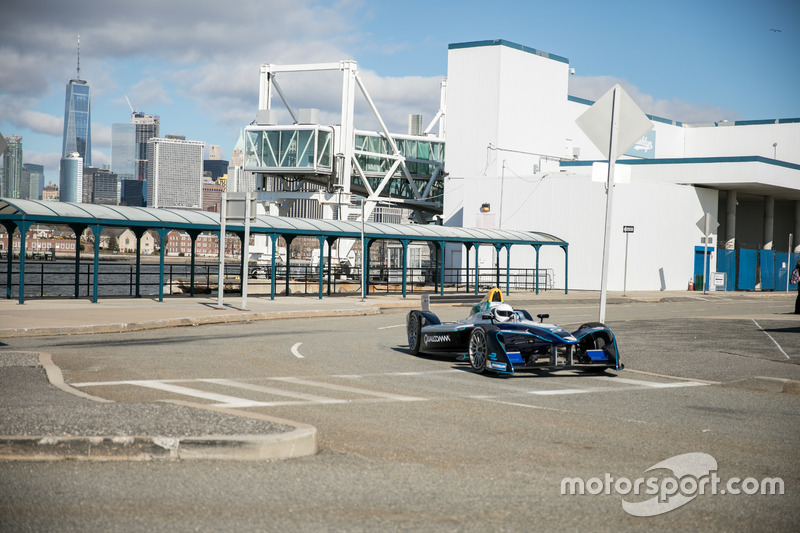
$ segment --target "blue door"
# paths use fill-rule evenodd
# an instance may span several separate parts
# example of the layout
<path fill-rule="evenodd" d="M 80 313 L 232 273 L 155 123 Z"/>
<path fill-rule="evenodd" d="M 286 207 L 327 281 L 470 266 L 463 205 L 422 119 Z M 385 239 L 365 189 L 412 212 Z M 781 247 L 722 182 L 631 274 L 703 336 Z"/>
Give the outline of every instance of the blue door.
<path fill-rule="evenodd" d="M 761 286 L 762 290 L 775 290 L 775 252 L 772 250 L 761 250 L 759 254 L 760 255 L 759 259 Z"/>
<path fill-rule="evenodd" d="M 703 271 L 704 263 L 704 253 L 707 249 L 705 247 L 697 246 L 695 248 L 694 272 L 695 280 L 695 290 L 703 290 L 708 290 L 710 266 L 711 259 L 710 258 L 714 248 L 708 248 L 707 250 L 709 258 L 705 263 L 705 276 Z M 698 280 L 697 276 L 701 276 L 705 287 L 704 289 L 698 288 Z"/>
<path fill-rule="evenodd" d="M 735 290 L 736 275 L 736 261 L 735 250 L 719 249 L 717 252 L 717 261 L 716 272 L 726 272 L 726 290 L 731 291 Z"/>
<path fill-rule="evenodd" d="M 738 253 L 739 257 L 738 280 L 738 290 L 755 290 L 756 268 L 758 257 L 758 250 L 739 249 Z"/>

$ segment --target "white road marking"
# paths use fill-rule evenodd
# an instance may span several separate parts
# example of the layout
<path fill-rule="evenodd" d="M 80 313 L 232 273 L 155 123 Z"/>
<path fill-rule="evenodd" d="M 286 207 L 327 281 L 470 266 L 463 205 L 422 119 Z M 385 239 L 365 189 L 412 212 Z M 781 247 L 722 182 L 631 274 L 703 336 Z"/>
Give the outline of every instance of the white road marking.
<path fill-rule="evenodd" d="M 118 386 L 125 385 L 147 388 L 210 401 L 214 407 L 233 408 L 266 407 L 297 405 L 324 405 L 358 403 L 423 401 L 431 399 L 378 391 L 297 377 L 271 377 L 267 380 L 317 389 L 323 389 L 359 395 L 368 398 L 343 399 L 240 381 L 228 379 L 197 379 L 135 380 L 74 383 L 73 387 Z M 587 376 L 578 379 L 602 380 L 607 386 L 536 390 L 526 390 L 514 387 L 497 395 L 465 395 L 461 397 L 536 408 L 540 407 L 501 401 L 500 396 L 517 395 L 553 396 L 688 387 L 709 385 L 698 381 L 657 382 L 617 377 Z M 288 400 L 272 400 L 262 401 L 196 389 L 190 386 L 194 382 L 210 384 L 268 395 L 288 398 Z M 410 372 L 379 373 L 366 375 L 332 376 L 338 378 L 353 379 L 407 376 L 418 376 L 462 372 L 454 369 L 423 372 Z"/>
<path fill-rule="evenodd" d="M 334 403 L 344 403 L 346 400 L 339 400 L 332 398 L 299 392 L 295 392 L 281 389 L 225 379 L 201 379 L 197 381 L 222 385 L 229 387 L 258 392 L 279 396 L 283 396 L 293 398 L 319 403 L 327 404 Z"/>
<path fill-rule="evenodd" d="M 181 395 L 205 399 L 218 402 L 218 404 L 227 407 L 246 407 L 254 402 L 237 397 L 202 391 L 182 386 L 175 385 L 154 380 L 145 380 L 143 381 L 129 381 L 127 384 L 175 393 Z"/>
<path fill-rule="evenodd" d="M 299 353 L 298 349 L 299 347 L 302 343 L 296 343 L 296 344 L 292 346 L 291 351 L 297 358 L 304 358 L 304 356 L 303 355 Z"/>
<path fill-rule="evenodd" d="M 777 346 L 780 351 L 786 358 L 787 359 L 791 359 L 773 337 L 758 324 L 755 319 L 752 319 L 752 320 L 758 328 L 761 331 L 768 336 L 771 341 Z"/>
<path fill-rule="evenodd" d="M 685 381 L 673 383 L 664 383 L 647 381 L 624 378 L 616 377 L 611 378 L 599 376 L 590 376 L 590 379 L 598 379 L 606 381 L 610 383 L 624 383 L 642 387 L 657 388 L 674 388 L 709 385 L 705 383 L 694 381 Z"/>
<path fill-rule="evenodd" d="M 309 380 L 301 378 L 289 377 L 278 377 L 269 379 L 283 382 L 292 383 L 317 387 L 340 391 L 353 393 L 400 401 L 421 401 L 425 398 L 414 397 L 388 393 L 383 393 L 365 389 Z"/>
<path fill-rule="evenodd" d="M 381 327 L 377 328 L 379 330 L 390 329 L 394 328 L 403 327 L 406 325 L 404 324 L 397 324 L 399 325 L 394 325 Z"/>
<path fill-rule="evenodd" d="M 595 392 L 601 389 L 590 389 L 567 389 L 549 390 L 533 391 L 529 391 L 530 394 L 539 395 L 560 395 L 577 394 Z"/>

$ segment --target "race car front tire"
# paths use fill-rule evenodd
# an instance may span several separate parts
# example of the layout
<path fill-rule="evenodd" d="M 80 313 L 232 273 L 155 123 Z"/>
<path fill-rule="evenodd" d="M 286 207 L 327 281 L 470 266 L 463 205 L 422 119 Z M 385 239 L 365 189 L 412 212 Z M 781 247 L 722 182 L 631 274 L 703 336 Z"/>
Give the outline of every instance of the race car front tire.
<path fill-rule="evenodd" d="M 470 335 L 468 351 L 470 365 L 473 370 L 478 373 L 483 373 L 486 368 L 488 353 L 488 343 L 485 330 L 480 327 L 475 327 Z"/>
<path fill-rule="evenodd" d="M 606 344 L 605 338 L 600 337 L 594 337 L 592 340 L 592 344 L 591 349 L 601 350 Z M 609 367 L 601 366 L 597 367 L 585 367 L 584 371 L 588 373 L 597 374 L 604 374 Z M 579 329 L 591 328 L 595 328 L 599 327 L 603 328 L 607 328 L 607 326 L 600 322 L 592 322 L 581 325 Z"/>
<path fill-rule="evenodd" d="M 420 350 L 421 338 L 421 330 L 422 318 L 419 311 L 412 310 L 407 317 L 407 334 L 409 349 L 412 355 L 418 355 Z"/>

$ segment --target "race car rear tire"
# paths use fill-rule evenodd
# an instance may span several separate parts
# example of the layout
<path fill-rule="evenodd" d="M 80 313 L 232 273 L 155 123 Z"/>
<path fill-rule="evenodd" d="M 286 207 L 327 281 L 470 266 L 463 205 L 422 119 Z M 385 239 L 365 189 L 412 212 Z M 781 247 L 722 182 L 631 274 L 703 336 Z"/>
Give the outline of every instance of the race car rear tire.
<path fill-rule="evenodd" d="M 409 349 L 412 355 L 418 355 L 419 353 L 421 342 L 421 329 L 422 319 L 421 314 L 417 311 L 412 310 L 407 317 L 407 334 Z"/>
<path fill-rule="evenodd" d="M 468 353 L 470 365 L 473 370 L 478 373 L 482 373 L 485 371 L 488 357 L 488 343 L 485 330 L 480 327 L 475 327 L 471 333 L 469 341 Z"/>

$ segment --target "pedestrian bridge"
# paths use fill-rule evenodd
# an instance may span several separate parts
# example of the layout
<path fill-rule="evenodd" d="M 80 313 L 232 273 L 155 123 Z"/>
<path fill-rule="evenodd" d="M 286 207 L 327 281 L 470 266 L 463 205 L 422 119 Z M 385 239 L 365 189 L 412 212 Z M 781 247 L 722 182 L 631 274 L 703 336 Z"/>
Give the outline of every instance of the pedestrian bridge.
<path fill-rule="evenodd" d="M 380 133 L 355 130 L 354 168 L 349 186 L 351 192 L 365 197 L 390 199 L 394 203 L 438 214 L 442 212 L 445 143 L 441 138 L 407 135 L 391 135 L 391 141 Z M 258 174 L 300 179 L 324 186 L 334 184 L 337 167 L 334 151 L 334 137 L 341 134 L 339 128 L 315 124 L 283 126 L 251 124 L 245 128 L 244 170 Z M 392 143 L 399 153 L 395 154 Z"/>

